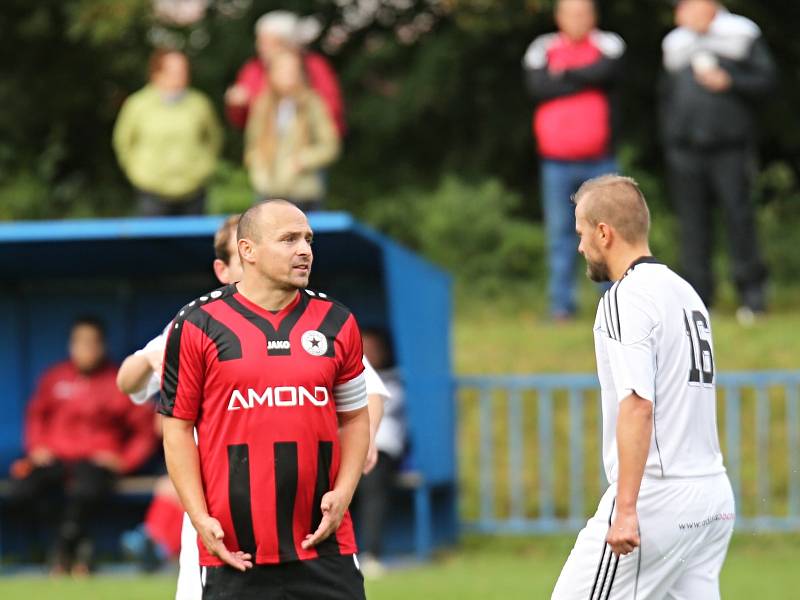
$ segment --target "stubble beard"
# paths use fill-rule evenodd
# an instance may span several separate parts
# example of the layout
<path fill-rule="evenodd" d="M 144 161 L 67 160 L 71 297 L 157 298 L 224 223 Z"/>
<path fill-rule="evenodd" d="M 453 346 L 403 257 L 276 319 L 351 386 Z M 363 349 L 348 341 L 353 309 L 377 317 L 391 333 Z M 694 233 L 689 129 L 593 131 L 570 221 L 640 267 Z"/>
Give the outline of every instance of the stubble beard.
<path fill-rule="evenodd" d="M 589 279 L 598 283 L 610 282 L 610 276 L 607 264 L 601 261 L 592 261 L 587 258 L 586 260 L 587 264 L 586 274 Z"/>

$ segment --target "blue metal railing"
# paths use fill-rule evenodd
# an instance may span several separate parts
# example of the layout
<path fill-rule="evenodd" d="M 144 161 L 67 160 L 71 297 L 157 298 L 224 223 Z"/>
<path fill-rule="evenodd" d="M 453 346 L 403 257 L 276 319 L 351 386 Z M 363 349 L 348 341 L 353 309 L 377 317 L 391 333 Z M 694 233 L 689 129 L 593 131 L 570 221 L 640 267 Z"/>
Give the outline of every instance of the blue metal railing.
<path fill-rule="evenodd" d="M 590 497 L 587 489 L 596 469 L 601 493 L 606 487 L 599 450 L 595 461 L 585 461 L 587 441 L 600 438 L 600 419 L 586 419 L 588 409 L 599 414 L 598 383 L 595 375 L 573 375 L 546 375 L 468 376 L 457 379 L 459 424 L 480 442 L 477 449 L 470 449 L 470 456 L 477 454 L 477 464 L 462 464 L 462 472 L 477 470 L 477 475 L 461 476 L 462 496 L 477 500 L 464 510 L 464 530 L 486 533 L 534 533 L 571 531 L 581 527 L 600 495 Z M 798 403 L 800 371 L 724 372 L 717 377 L 718 419 L 725 461 L 737 501 L 737 529 L 767 531 L 800 530 L 800 407 Z M 560 460 L 562 468 L 558 473 L 554 453 L 567 453 L 566 460 Z M 498 466 L 501 465 L 506 485 L 498 480 Z M 527 476 L 534 469 L 538 476 L 533 484 Z"/>

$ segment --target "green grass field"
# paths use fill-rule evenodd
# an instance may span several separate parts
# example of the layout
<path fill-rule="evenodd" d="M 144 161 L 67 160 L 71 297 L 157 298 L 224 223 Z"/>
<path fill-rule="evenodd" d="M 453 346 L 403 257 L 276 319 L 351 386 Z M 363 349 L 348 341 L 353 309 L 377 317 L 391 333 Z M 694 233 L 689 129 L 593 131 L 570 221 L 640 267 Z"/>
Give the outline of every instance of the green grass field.
<path fill-rule="evenodd" d="M 442 553 L 431 564 L 401 568 L 390 572 L 383 579 L 368 582 L 367 589 L 369 600 L 406 600 L 413 597 L 422 600 L 532 600 L 547 599 L 573 541 L 572 537 L 559 536 L 542 538 L 498 539 L 475 537 L 467 538 L 458 551 Z M 797 558 L 800 554 L 800 536 L 764 536 L 738 535 L 734 539 L 722 576 L 722 598 L 726 600 L 751 600 L 758 598 L 773 600 L 789 600 L 797 598 Z M 174 595 L 174 575 L 142 576 L 116 576 L 99 576 L 87 581 L 52 580 L 41 577 L 16 577 L 0 579 L 0 598 L 6 600 L 168 600 Z"/>
<path fill-rule="evenodd" d="M 562 324 L 555 324 L 543 318 L 539 300 L 532 300 L 534 307 L 519 310 L 520 298 L 504 299 L 494 303 L 461 302 L 455 322 L 453 341 L 456 372 L 461 374 L 544 373 L 582 373 L 595 371 L 595 363 L 592 327 L 596 303 L 591 290 L 584 290 L 582 303 L 585 307 L 577 320 Z M 784 369 L 800 369 L 800 315 L 795 304 L 765 316 L 750 327 L 739 326 L 730 308 L 712 312 L 715 361 L 718 371 Z"/>

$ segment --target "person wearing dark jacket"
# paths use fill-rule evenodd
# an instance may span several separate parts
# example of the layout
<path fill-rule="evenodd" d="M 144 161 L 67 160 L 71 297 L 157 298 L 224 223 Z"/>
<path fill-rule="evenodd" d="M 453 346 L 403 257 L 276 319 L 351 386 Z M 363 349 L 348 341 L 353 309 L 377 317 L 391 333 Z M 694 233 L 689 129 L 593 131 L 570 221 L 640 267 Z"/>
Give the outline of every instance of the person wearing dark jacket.
<path fill-rule="evenodd" d="M 617 34 L 598 30 L 594 0 L 557 0 L 555 11 L 558 32 L 537 37 L 526 51 L 523 61 L 526 86 L 533 99 L 538 102 L 533 121 L 533 130 L 541 160 L 542 202 L 548 245 L 550 312 L 555 320 L 570 319 L 576 311 L 575 292 L 575 219 L 571 196 L 585 180 L 617 171 L 617 164 L 614 158 L 614 133 L 617 113 L 614 90 L 620 74 L 625 43 Z"/>
<path fill-rule="evenodd" d="M 730 13 L 715 0 L 677 0 L 675 14 L 676 28 L 665 37 L 662 46 L 665 73 L 661 89 L 661 122 L 671 193 L 680 224 L 681 263 L 684 274 L 708 306 L 712 304 L 714 289 L 712 266 L 714 221 L 712 217 L 713 199 L 720 203 L 729 242 L 733 276 L 742 306 L 736 315 L 746 323 L 766 309 L 764 286 L 767 272 L 759 251 L 751 192 L 755 163 L 756 129 L 754 119 L 755 104 L 774 88 L 777 70 L 758 26 L 747 18 Z"/>

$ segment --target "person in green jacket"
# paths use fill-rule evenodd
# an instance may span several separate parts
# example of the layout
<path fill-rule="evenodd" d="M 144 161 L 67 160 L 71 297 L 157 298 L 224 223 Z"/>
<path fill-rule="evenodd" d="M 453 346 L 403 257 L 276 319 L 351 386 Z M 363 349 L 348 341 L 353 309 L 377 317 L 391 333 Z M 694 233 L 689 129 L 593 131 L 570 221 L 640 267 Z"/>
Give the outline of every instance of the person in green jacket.
<path fill-rule="evenodd" d="M 324 169 L 339 156 L 340 146 L 338 134 L 322 100 L 306 83 L 300 56 L 293 52 L 285 52 L 275 57 L 271 63 L 269 87 L 255 100 L 245 133 L 245 163 L 253 186 L 259 199 L 282 198 L 297 204 L 304 211 L 320 209 L 325 195 Z"/>
<path fill-rule="evenodd" d="M 222 143 L 223 132 L 211 103 L 203 93 L 188 87 L 190 75 L 188 57 L 179 51 L 159 49 L 154 52 L 149 62 L 149 83 L 129 97 L 123 104 L 114 129 L 113 144 L 120 165 L 137 192 L 137 212 L 144 216 L 198 214 L 205 212 L 206 184 L 215 170 Z"/>

